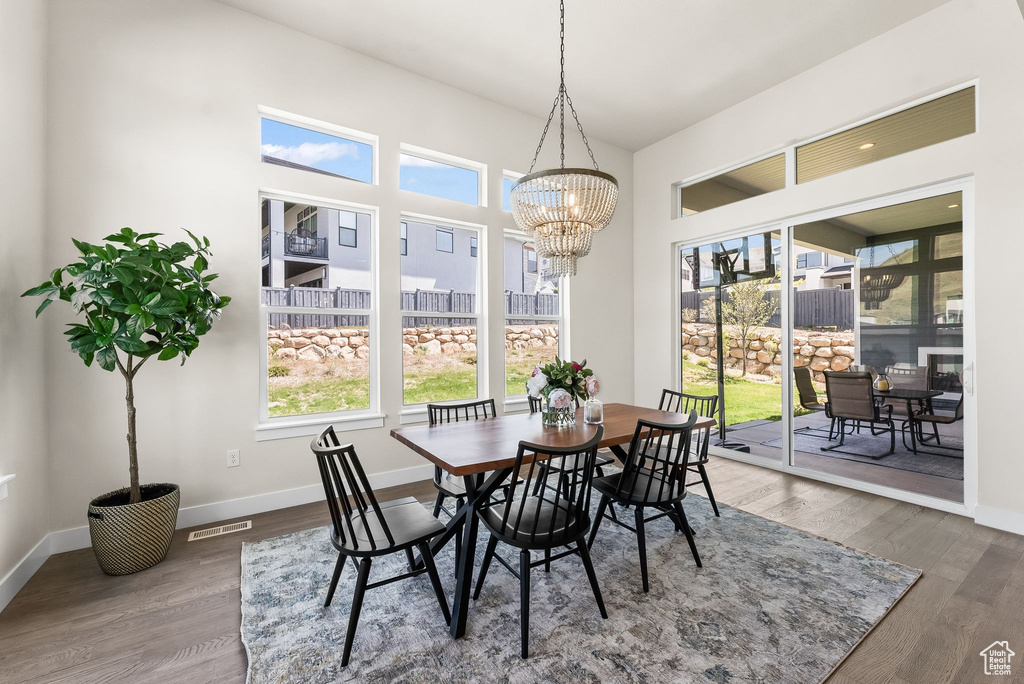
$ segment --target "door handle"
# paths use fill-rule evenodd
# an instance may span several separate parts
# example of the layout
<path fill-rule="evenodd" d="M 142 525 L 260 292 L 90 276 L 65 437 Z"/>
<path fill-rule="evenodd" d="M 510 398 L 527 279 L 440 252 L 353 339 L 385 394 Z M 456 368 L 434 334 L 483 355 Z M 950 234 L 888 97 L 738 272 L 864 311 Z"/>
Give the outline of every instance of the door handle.
<path fill-rule="evenodd" d="M 969 395 L 974 396 L 975 386 L 975 369 L 973 361 L 965 367 L 961 374 L 961 381 L 964 391 L 968 393 Z"/>

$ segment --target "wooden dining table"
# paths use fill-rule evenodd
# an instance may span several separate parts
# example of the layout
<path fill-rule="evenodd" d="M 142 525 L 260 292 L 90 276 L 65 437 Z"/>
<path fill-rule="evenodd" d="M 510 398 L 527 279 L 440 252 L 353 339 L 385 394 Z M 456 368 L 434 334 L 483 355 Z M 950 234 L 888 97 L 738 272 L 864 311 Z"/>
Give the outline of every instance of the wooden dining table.
<path fill-rule="evenodd" d="M 450 629 L 453 638 L 460 638 L 465 634 L 478 531 L 477 510 L 509 475 L 514 466 L 520 440 L 544 447 L 560 447 L 584 444 L 596 434 L 598 426 L 584 423 L 582 408 L 577 408 L 575 427 L 543 427 L 541 414 L 518 414 L 478 420 L 406 427 L 392 430 L 390 435 L 449 474 L 464 477 L 467 500 L 450 519 L 444 532 L 433 539 L 429 547 L 434 556 L 458 534 L 462 533 L 461 555 L 456 561 L 456 585 Z M 605 404 L 601 448 L 610 448 L 622 461 L 626 455 L 622 445 L 631 443 L 638 419 L 673 425 L 685 423 L 688 415 L 617 403 Z M 714 418 L 700 417 L 693 431 L 715 427 Z"/>

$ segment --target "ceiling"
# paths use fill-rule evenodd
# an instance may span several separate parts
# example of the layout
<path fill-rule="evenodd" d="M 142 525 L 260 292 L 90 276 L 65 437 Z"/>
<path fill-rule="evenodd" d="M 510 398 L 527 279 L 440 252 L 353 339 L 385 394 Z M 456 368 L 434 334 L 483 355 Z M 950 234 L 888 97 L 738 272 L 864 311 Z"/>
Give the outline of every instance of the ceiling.
<path fill-rule="evenodd" d="M 919 229 L 939 225 L 963 222 L 962 197 L 960 191 L 843 216 L 829 220 L 834 224 L 865 236 L 871 236 Z"/>
<path fill-rule="evenodd" d="M 723 110 L 949 1 L 937 0 L 661 0 L 626 2 L 617 0 L 568 0 L 566 10 L 566 82 L 584 126 L 590 136 L 635 151 Z M 463 0 L 428 2 L 416 0 L 219 0 L 219 2 L 538 117 L 546 116 L 558 88 L 558 4 L 552 0 L 518 0 L 514 2 Z"/>

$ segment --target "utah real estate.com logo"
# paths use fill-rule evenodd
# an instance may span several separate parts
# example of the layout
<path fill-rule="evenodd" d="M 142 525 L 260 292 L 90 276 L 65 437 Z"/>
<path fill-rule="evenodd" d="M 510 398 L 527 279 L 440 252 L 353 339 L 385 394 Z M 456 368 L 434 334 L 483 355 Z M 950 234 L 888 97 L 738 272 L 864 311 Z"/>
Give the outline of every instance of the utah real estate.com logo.
<path fill-rule="evenodd" d="M 1016 654 L 1010 649 L 1007 641 L 996 641 L 979 653 L 984 661 L 984 675 L 1003 675 L 1007 676 L 1011 675 L 1011 658 Z"/>

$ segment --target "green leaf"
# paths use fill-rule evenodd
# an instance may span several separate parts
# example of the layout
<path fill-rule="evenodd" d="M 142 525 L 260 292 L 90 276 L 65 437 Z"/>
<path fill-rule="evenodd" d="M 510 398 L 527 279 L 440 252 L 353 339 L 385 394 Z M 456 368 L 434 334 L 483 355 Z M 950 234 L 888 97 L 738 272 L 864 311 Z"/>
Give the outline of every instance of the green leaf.
<path fill-rule="evenodd" d="M 128 320 L 126 328 L 128 334 L 135 338 L 140 338 L 145 331 L 146 327 L 140 315 L 133 315 Z"/>
<path fill-rule="evenodd" d="M 86 366 L 90 367 L 93 361 L 94 357 L 94 352 L 80 352 L 79 354 Z"/>
<path fill-rule="evenodd" d="M 52 298 L 47 298 L 40 304 L 35 313 L 35 317 L 39 318 L 37 317 L 55 300 Z"/>
<path fill-rule="evenodd" d="M 157 359 L 162 361 L 169 360 L 175 358 L 179 353 L 177 349 L 173 347 L 167 347 L 161 351 Z"/>
<path fill-rule="evenodd" d="M 21 294 L 22 297 L 32 296 L 36 296 L 49 293 L 51 291 L 57 289 L 55 286 L 48 282 L 36 287 L 30 289 Z"/>
<path fill-rule="evenodd" d="M 111 347 L 106 347 L 95 353 L 95 358 L 99 366 L 105 370 L 112 371 L 116 368 L 116 351 Z"/>
<path fill-rule="evenodd" d="M 130 337 L 121 335 L 115 338 L 114 343 L 118 348 L 130 354 L 144 352 L 148 350 L 148 346 L 140 340 Z"/>
<path fill-rule="evenodd" d="M 131 285 L 135 279 L 130 270 L 119 266 L 113 266 L 111 271 L 115 278 L 124 285 Z"/>
<path fill-rule="evenodd" d="M 147 307 L 150 312 L 159 316 L 165 316 L 176 312 L 182 309 L 182 306 L 177 301 L 171 300 L 162 300 L 154 305 Z"/>

